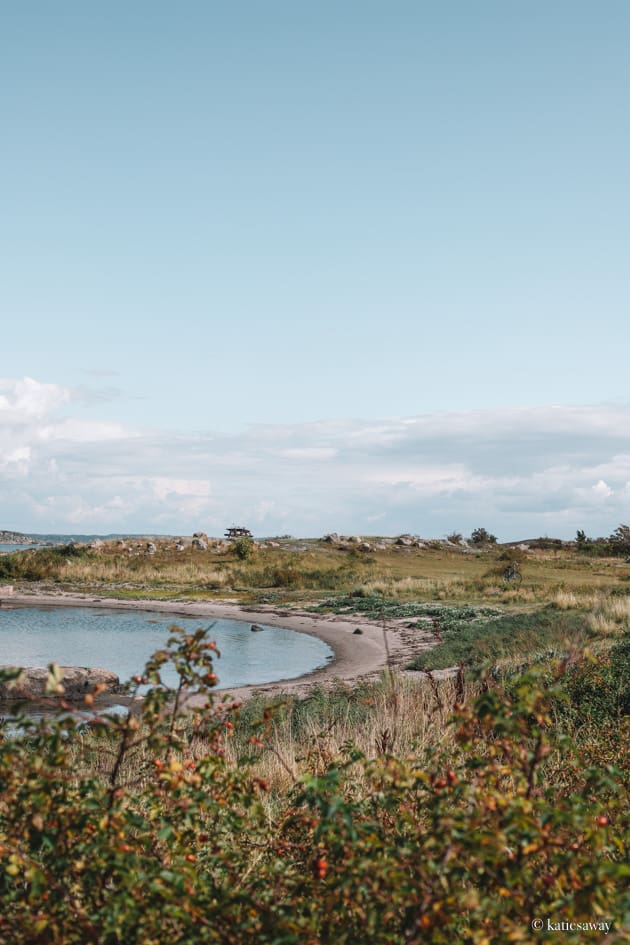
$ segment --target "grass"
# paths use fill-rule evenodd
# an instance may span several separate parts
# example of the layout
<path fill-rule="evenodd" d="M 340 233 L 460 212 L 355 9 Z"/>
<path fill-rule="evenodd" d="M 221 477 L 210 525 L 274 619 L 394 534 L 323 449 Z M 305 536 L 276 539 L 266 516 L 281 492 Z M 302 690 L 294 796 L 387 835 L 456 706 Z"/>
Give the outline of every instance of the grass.
<path fill-rule="evenodd" d="M 436 543 L 423 549 L 390 547 L 365 554 L 355 550 L 340 551 L 326 543 L 312 540 L 280 542 L 281 547 L 256 550 L 246 561 L 240 561 L 233 552 L 211 545 L 206 551 L 189 548 L 182 552 L 175 551 L 174 542 L 156 540 L 157 552 L 149 556 L 141 542 L 122 548 L 114 541 L 94 550 L 79 546 L 28 550 L 0 556 L 0 580 L 17 584 L 38 582 L 95 593 L 135 590 L 178 596 L 238 596 L 245 602 L 255 602 L 271 595 L 275 601 L 298 602 L 356 591 L 403 601 L 417 599 L 469 604 L 525 607 L 555 602 L 566 610 L 592 605 L 592 600 L 611 593 L 630 594 L 630 567 L 620 558 L 590 559 L 571 550 L 517 552 L 499 547 L 483 552 L 468 552 Z M 515 589 L 501 579 L 508 559 L 520 555 L 523 584 Z"/>
<path fill-rule="evenodd" d="M 300 777 L 307 773 L 322 774 L 330 764 L 348 756 L 349 746 L 371 758 L 390 754 L 405 757 L 423 752 L 432 746 L 453 744 L 453 734 L 447 720 L 458 698 L 455 682 L 448 680 L 432 686 L 426 681 L 396 673 L 387 673 L 379 682 L 351 688 L 340 687 L 331 691 L 316 689 L 305 698 L 287 696 L 281 700 L 256 699 L 241 707 L 227 750 L 227 758 L 237 766 L 241 758 L 252 754 L 250 740 L 253 735 L 260 739 L 262 745 L 255 749 L 257 774 L 272 785 L 272 791 L 284 792 Z M 360 792 L 361 784 L 355 781 L 355 789 Z"/>
<path fill-rule="evenodd" d="M 418 656 L 409 667 L 413 669 L 439 669 L 462 665 L 478 670 L 486 668 L 505 673 L 523 670 L 527 664 L 563 657 L 575 649 L 583 649 L 596 634 L 585 614 L 560 612 L 549 607 L 532 613 L 507 614 L 489 619 L 481 617 L 473 620 L 453 622 L 445 628 L 442 641 L 434 648 Z"/>
<path fill-rule="evenodd" d="M 224 744 L 225 758 L 236 770 L 249 759 L 254 762 L 253 773 L 268 783 L 270 812 L 299 778 L 307 774 L 322 774 L 329 765 L 348 757 L 349 746 L 370 758 L 391 755 L 409 757 L 438 746 L 456 745 L 449 717 L 461 695 L 452 679 L 433 684 L 424 679 L 393 672 L 384 674 L 379 681 L 350 688 L 340 685 L 333 690 L 313 689 L 306 698 L 286 695 L 281 698 L 256 697 L 231 712 L 217 697 L 212 712 L 226 721 Z M 107 777 L 115 760 L 111 745 L 103 732 L 93 736 L 88 729 L 82 738 L 77 757 L 77 774 L 80 754 L 84 773 L 91 772 Z M 142 771 L 151 750 L 148 745 L 139 745 L 126 758 L 121 777 L 124 783 L 138 783 L 144 777 Z M 191 729 L 187 741 L 193 757 L 201 757 L 210 750 L 209 745 L 193 736 Z M 471 700 L 480 689 L 472 680 L 468 685 L 465 698 Z M 360 793 L 363 784 L 357 779 L 353 788 Z"/>

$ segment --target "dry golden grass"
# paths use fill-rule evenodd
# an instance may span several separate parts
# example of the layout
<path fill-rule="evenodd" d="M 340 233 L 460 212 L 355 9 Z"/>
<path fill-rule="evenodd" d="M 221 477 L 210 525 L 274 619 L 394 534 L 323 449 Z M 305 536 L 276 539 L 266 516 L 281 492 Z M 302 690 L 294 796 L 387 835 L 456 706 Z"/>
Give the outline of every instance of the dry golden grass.
<path fill-rule="evenodd" d="M 594 632 L 602 636 L 618 635 L 630 629 L 630 597 L 602 597 L 595 605 L 589 617 L 589 623 Z"/>
<path fill-rule="evenodd" d="M 323 542 L 309 541 L 255 551 L 247 561 L 239 561 L 232 551 L 219 551 L 213 547 L 175 552 L 171 542 L 157 543 L 157 554 L 147 555 L 144 546 L 122 549 L 115 542 L 81 556 L 55 556 L 44 565 L 40 580 L 97 593 L 142 594 L 160 596 L 214 597 L 222 593 L 250 602 L 263 599 L 300 604 L 333 593 L 348 593 L 359 589 L 365 594 L 377 594 L 402 600 L 422 599 L 458 603 L 494 603 L 516 608 L 554 603 L 561 610 L 593 608 L 598 598 L 629 589 L 630 569 L 621 559 L 590 559 L 568 548 L 552 552 L 518 551 L 523 580 L 518 589 L 505 583 L 501 576 L 514 550 L 500 547 L 473 553 L 442 546 L 419 549 L 396 548 L 365 554 L 355 551 L 341 551 Z M 24 561 L 37 562 L 36 552 L 27 552 Z M 618 623 L 619 617 L 609 612 L 607 616 Z M 31 581 L 39 578 L 29 572 Z"/>
<path fill-rule="evenodd" d="M 297 778 L 306 773 L 323 773 L 331 761 L 344 757 L 348 745 L 352 745 L 368 757 L 391 754 L 401 757 L 417 754 L 430 746 L 450 744 L 453 729 L 446 724 L 457 700 L 457 689 L 454 680 L 445 680 L 432 684 L 429 680 L 393 672 L 385 674 L 382 682 L 366 688 L 361 699 L 361 713 L 356 712 L 356 694 L 344 690 L 325 695 L 318 709 L 296 723 L 296 701 L 288 698 L 283 710 L 272 713 L 268 722 L 260 730 L 262 743 L 255 772 L 277 791 L 285 791 Z M 227 743 L 226 757 L 236 765 L 243 753 L 251 753 L 251 749 L 238 740 L 238 722 L 237 737 Z M 267 704 L 260 707 L 261 715 Z"/>

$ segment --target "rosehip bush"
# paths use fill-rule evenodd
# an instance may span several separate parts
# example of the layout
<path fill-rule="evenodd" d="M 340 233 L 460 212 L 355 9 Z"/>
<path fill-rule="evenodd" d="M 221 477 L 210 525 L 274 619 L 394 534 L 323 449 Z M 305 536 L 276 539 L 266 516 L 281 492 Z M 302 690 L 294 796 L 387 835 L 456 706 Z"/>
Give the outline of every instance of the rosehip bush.
<path fill-rule="evenodd" d="M 194 945 L 205 943 L 291 945 L 411 945 L 422 942 L 486 944 L 532 942 L 531 920 L 539 916 L 570 922 L 613 920 L 615 941 L 626 941 L 630 914 L 627 773 L 611 762 L 600 763 L 591 741 L 587 751 L 559 727 L 554 708 L 563 697 L 563 680 L 528 675 L 505 689 L 490 689 L 452 716 L 454 739 L 410 757 L 365 757 L 348 744 L 344 754 L 299 777 L 287 793 L 269 798 L 269 784 L 256 773 L 256 753 L 265 750 L 266 729 L 252 739 L 252 754 L 237 766 L 226 759 L 225 741 L 241 723 L 228 704 L 212 697 L 213 656 L 219 655 L 204 633 L 177 631 L 131 686 L 132 695 L 149 685 L 137 712 L 127 717 L 104 716 L 87 727 L 68 714 L 53 721 L 21 722 L 18 731 L 5 728 L 0 745 L 0 940 L 3 944 Z M 161 673 L 166 663 L 175 664 L 181 681 L 175 693 L 163 685 Z M 191 686 L 206 698 L 183 716 L 180 710 Z M 584 932 L 567 930 L 562 942 L 584 942 Z M 619 759 L 629 741 L 621 719 Z M 535 940 L 553 941 L 544 931 Z"/>

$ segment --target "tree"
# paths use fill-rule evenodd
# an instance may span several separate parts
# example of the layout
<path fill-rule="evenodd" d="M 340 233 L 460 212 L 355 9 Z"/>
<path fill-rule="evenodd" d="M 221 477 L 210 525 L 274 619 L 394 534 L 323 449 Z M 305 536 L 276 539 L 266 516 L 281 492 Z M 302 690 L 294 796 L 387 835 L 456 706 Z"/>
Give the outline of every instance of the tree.
<path fill-rule="evenodd" d="M 473 530 L 470 537 L 470 541 L 475 545 L 496 544 L 497 540 L 496 536 L 490 533 L 484 527 L 480 527 Z"/>
<path fill-rule="evenodd" d="M 630 526 L 626 525 L 619 525 L 609 538 L 609 542 L 613 554 L 622 555 L 630 555 Z"/>

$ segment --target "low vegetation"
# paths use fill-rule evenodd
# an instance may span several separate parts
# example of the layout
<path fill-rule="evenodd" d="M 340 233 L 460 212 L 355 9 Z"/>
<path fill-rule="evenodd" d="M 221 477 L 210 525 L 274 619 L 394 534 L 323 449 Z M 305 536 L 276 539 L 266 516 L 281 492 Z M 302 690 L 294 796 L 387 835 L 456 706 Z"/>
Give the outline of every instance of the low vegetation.
<path fill-rule="evenodd" d="M 0 942 L 127 945 L 261 942 L 276 945 L 411 945 L 427 942 L 484 945 L 557 941 L 553 923 L 574 923 L 561 931 L 563 942 L 630 941 L 628 842 L 628 779 L 630 692 L 630 569 L 619 544 L 605 540 L 608 554 L 589 553 L 587 538 L 566 544 L 545 537 L 518 548 L 465 540 L 453 533 L 447 542 L 360 547 L 284 539 L 272 547 L 157 549 L 71 546 L 0 556 L 0 578 L 23 588 L 61 588 L 105 595 L 178 598 L 221 597 L 349 615 L 432 635 L 436 645 L 420 654 L 412 671 L 387 671 L 380 682 L 330 691 L 314 690 L 306 699 L 254 700 L 239 706 L 213 695 L 215 648 L 205 635 L 174 630 L 172 639 L 131 684 L 131 696 L 147 683 L 151 688 L 134 715 L 48 718 L 4 725 L 0 733 Z M 192 685 L 205 695 L 205 704 L 184 716 L 177 713 L 184 689 Z M 164 689 L 160 673 L 172 661 L 182 680 L 177 694 Z M 442 680 L 418 671 L 461 666 L 458 677 Z M 514 561 L 524 579 L 515 587 L 502 575 Z M 544 924 L 540 933 L 530 925 L 539 916 Z"/>
<path fill-rule="evenodd" d="M 578 686 L 561 663 L 541 668 L 501 686 L 485 684 L 461 693 L 434 685 L 417 689 L 415 707 L 396 676 L 354 694 L 314 694 L 307 703 L 248 706 L 244 711 L 212 699 L 214 647 L 201 630 L 190 635 L 178 630 L 131 686 L 151 683 L 137 716 L 101 717 L 86 727 L 73 717 L 22 724 L 21 731 L 6 732 L 0 743 L 0 940 L 15 943 L 230 943 L 375 943 L 530 943 L 532 915 L 574 922 L 562 941 L 583 942 L 583 924 L 590 921 L 603 939 L 605 923 L 619 941 L 627 940 L 629 918 L 627 773 L 616 760 L 627 756 L 628 731 L 616 705 L 601 704 L 597 724 L 583 712 L 585 682 Z M 206 704 L 185 717 L 176 714 L 182 688 L 193 685 L 206 694 Z M 161 671 L 168 661 L 177 666 L 182 683 L 174 698 L 161 684 Z"/>

